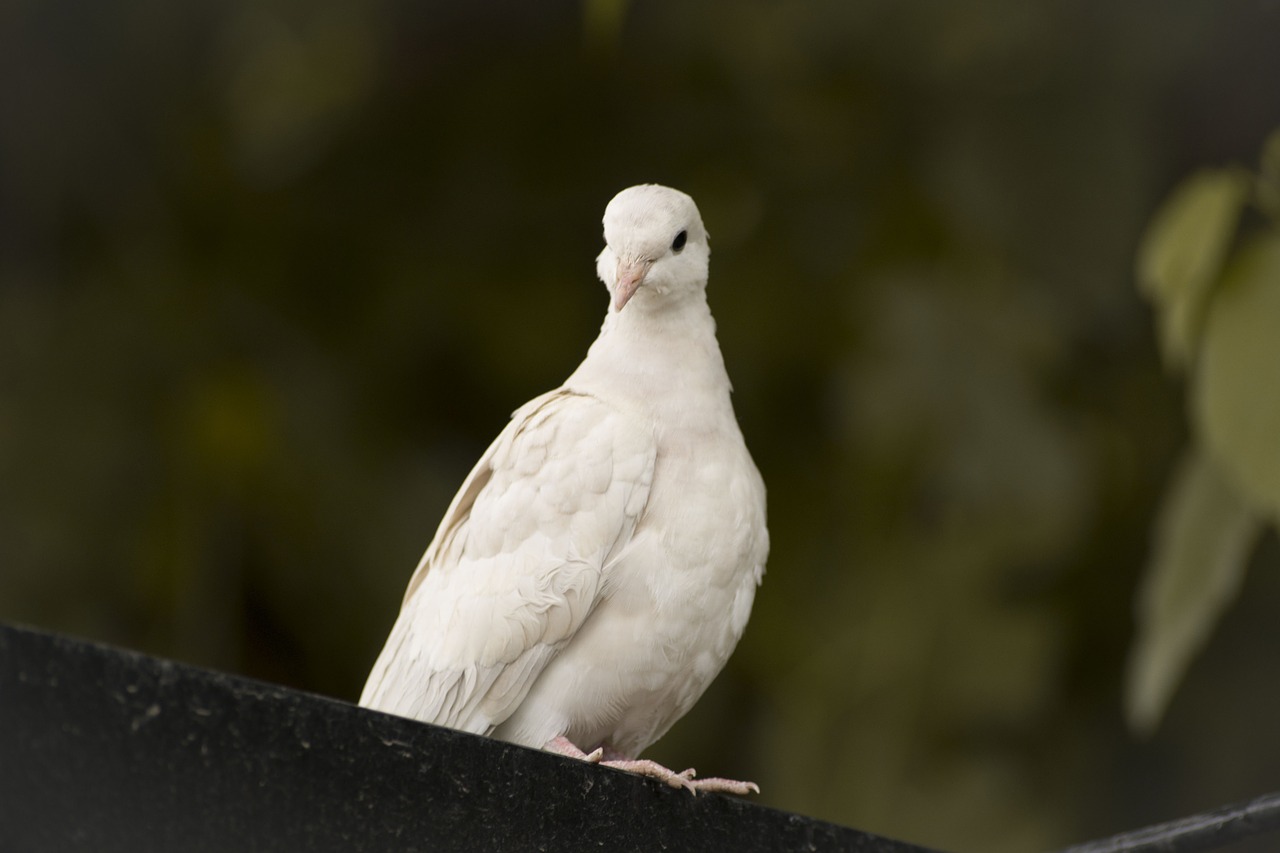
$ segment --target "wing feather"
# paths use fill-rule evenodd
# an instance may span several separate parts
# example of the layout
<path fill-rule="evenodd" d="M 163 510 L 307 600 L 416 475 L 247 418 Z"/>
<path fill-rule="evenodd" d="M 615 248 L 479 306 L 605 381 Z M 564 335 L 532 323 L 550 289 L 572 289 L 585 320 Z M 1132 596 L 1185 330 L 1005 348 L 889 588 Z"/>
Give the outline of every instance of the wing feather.
<path fill-rule="evenodd" d="M 560 389 L 535 399 L 517 411 L 465 480 L 414 573 L 397 621 L 366 685 L 361 705 L 486 735 L 513 712 L 552 657 L 571 639 L 595 606 L 609 567 L 629 540 L 648 498 L 657 450 L 652 432 L 596 397 Z"/>

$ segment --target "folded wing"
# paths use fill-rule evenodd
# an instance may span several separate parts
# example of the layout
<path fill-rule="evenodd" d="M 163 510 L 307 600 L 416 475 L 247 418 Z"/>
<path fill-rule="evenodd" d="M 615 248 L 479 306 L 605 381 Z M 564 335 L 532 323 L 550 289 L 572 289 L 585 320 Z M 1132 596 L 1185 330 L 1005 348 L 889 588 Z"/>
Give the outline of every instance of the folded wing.
<path fill-rule="evenodd" d="M 590 614 L 607 582 L 608 567 L 631 539 L 648 499 L 656 454 L 653 435 L 640 424 L 594 397 L 561 389 L 536 398 L 521 408 L 479 461 L 452 502 L 410 582 L 398 619 L 364 689 L 360 705 L 486 735 L 516 709 L 548 662 L 568 642 Z"/>

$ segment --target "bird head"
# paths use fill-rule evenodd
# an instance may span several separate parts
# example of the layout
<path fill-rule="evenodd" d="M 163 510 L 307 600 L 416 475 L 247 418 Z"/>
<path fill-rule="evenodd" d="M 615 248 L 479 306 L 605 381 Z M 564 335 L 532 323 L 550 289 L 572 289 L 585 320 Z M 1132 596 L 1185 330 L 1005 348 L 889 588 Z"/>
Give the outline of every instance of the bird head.
<path fill-rule="evenodd" d="M 611 312 L 619 312 L 632 302 L 654 306 L 672 302 L 705 289 L 708 274 L 709 248 L 708 236 L 694 201 L 685 193 L 658 185 L 649 184 L 631 187 L 619 193 L 607 205 L 603 218 L 605 247 L 597 259 L 597 273 L 611 294 Z"/>

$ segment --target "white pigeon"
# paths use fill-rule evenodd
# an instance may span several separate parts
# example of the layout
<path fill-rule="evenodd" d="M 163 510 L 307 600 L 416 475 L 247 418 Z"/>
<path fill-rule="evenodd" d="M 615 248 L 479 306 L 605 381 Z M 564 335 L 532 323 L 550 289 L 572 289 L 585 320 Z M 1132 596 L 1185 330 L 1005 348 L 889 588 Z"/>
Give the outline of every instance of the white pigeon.
<path fill-rule="evenodd" d="M 748 793 L 755 784 L 675 772 L 638 756 L 690 709 L 724 665 L 743 633 L 769 550 L 764 485 L 743 441 L 730 400 L 731 390 L 706 299 L 709 238 L 691 197 L 655 184 L 622 190 L 607 206 L 597 272 L 612 297 L 600 333 L 584 360 L 562 386 L 521 406 L 465 480 L 409 582 L 400 614 L 362 692 L 362 706 L 640 773 L 686 789 Z"/>

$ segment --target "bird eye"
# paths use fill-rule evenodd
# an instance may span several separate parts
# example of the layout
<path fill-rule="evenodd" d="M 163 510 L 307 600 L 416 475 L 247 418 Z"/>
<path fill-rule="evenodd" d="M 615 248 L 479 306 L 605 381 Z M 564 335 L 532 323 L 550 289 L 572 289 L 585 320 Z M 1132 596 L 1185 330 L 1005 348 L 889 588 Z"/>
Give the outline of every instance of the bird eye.
<path fill-rule="evenodd" d="M 684 247 L 687 241 L 687 230 L 681 230 L 674 239 L 672 245 L 672 250 L 678 254 Z"/>

